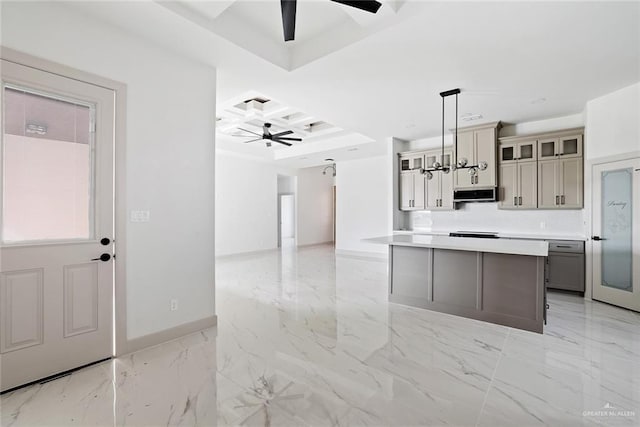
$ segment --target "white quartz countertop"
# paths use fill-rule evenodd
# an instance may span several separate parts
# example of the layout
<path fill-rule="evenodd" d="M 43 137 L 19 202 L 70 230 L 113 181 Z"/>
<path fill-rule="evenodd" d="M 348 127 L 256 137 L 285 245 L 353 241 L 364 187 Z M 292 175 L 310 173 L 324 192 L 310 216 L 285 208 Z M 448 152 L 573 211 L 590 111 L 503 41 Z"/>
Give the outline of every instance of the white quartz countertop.
<path fill-rule="evenodd" d="M 453 237 L 438 235 L 410 234 L 393 234 L 395 235 L 364 239 L 365 242 L 402 246 L 419 247 L 443 249 L 482 252 L 510 254 L 518 255 L 541 256 L 546 257 L 548 254 L 548 244 L 546 241 L 534 240 L 512 239 L 471 238 L 459 237 Z"/>
<path fill-rule="evenodd" d="M 500 238 L 532 240 L 562 240 L 585 241 L 589 239 L 585 235 L 571 234 L 535 233 L 537 234 L 529 233 L 503 232 L 499 232 L 497 233 Z M 454 232 L 457 230 L 446 230 L 432 231 L 418 230 L 414 231 L 408 230 L 394 230 L 393 233 L 400 235 L 435 235 L 448 236 L 450 232 Z"/>

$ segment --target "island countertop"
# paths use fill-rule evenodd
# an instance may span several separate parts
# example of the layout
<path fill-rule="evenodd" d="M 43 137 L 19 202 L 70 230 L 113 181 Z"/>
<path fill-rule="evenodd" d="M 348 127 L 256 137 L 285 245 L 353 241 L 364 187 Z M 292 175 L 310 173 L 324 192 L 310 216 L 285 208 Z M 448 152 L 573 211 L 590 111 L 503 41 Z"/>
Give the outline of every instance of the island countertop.
<path fill-rule="evenodd" d="M 365 239 L 366 242 L 398 246 L 421 247 L 454 250 L 495 253 L 544 257 L 548 256 L 548 242 L 543 241 L 516 239 L 452 237 L 438 235 L 396 234 L 394 235 Z"/>

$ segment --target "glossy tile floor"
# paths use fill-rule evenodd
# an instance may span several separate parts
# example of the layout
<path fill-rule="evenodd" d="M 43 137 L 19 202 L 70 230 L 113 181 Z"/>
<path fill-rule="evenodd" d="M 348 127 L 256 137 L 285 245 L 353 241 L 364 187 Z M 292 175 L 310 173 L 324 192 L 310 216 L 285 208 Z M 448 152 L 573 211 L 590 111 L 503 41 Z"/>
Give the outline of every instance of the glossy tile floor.
<path fill-rule="evenodd" d="M 266 425 L 394 425 L 515 426 L 640 425 L 640 315 L 599 303 L 584 302 L 581 298 L 560 294 L 550 294 L 549 324 L 544 335 L 387 303 L 386 262 L 334 256 L 332 247 L 320 246 L 226 258 L 217 262 L 217 302 L 219 327 L 74 373 L 67 377 L 1 396 L 1 425 Z"/>

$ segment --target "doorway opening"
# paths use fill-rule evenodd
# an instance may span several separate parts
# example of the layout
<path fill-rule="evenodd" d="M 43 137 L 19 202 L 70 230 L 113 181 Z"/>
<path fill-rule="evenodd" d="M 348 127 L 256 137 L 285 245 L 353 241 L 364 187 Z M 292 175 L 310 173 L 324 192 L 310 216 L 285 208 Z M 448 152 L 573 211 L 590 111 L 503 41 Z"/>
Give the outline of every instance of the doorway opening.
<path fill-rule="evenodd" d="M 278 175 L 278 222 L 277 226 L 278 240 L 278 248 L 289 248 L 297 246 L 297 220 L 296 197 L 297 186 L 296 177 L 283 175 Z"/>

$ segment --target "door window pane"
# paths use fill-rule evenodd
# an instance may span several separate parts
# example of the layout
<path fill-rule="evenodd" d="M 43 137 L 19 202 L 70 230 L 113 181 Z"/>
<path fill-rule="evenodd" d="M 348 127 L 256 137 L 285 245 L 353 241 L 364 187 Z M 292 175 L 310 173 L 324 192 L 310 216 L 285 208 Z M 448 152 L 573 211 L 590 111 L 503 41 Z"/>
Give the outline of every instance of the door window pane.
<path fill-rule="evenodd" d="M 551 157 L 555 156 L 555 141 L 551 141 L 547 142 L 544 142 L 540 144 L 540 156 L 543 157 Z"/>
<path fill-rule="evenodd" d="M 533 157 L 533 145 L 531 144 L 524 144 L 520 146 L 520 159 L 532 159 Z"/>
<path fill-rule="evenodd" d="M 93 133 L 90 129 L 95 108 L 87 104 L 61 99 L 53 95 L 32 92 L 26 89 L 5 86 L 3 90 L 4 131 L 2 145 L 3 153 L 2 238 L 3 242 L 21 242 L 51 240 L 86 239 L 93 237 L 92 205 Z"/>
<path fill-rule="evenodd" d="M 508 161 L 513 160 L 514 160 L 514 148 L 513 146 L 509 146 L 507 147 L 503 147 L 502 150 L 502 160 Z"/>
<path fill-rule="evenodd" d="M 563 154 L 577 154 L 578 152 L 578 140 L 575 138 L 572 139 L 562 140 L 563 146 Z"/>
<path fill-rule="evenodd" d="M 627 291 L 632 292 L 632 269 L 633 265 L 632 254 L 632 168 L 603 172 L 601 176 L 602 190 L 602 228 L 603 232 L 602 251 L 602 285 Z"/>

